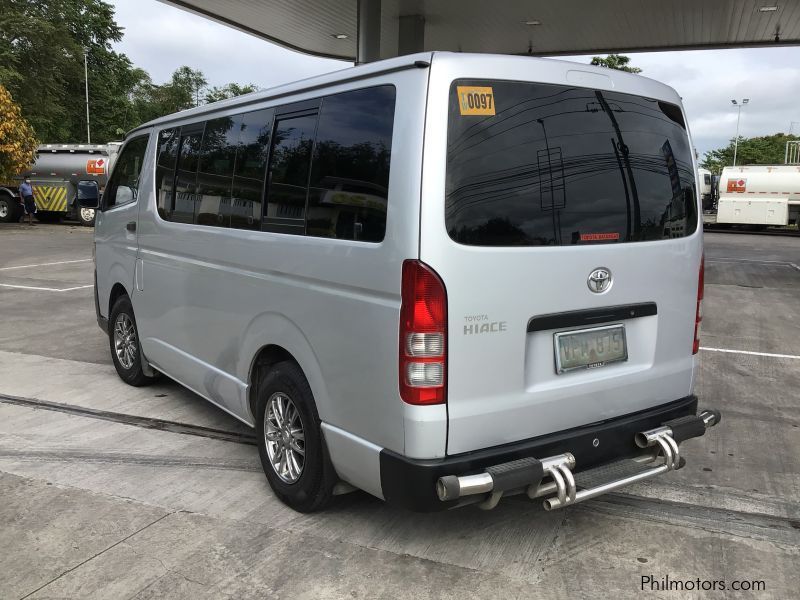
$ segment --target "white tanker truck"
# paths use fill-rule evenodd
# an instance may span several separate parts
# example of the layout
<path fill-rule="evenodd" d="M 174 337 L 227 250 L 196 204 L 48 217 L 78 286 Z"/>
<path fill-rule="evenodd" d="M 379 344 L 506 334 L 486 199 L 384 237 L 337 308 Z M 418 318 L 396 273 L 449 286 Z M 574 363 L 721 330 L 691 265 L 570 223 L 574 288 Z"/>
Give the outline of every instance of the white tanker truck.
<path fill-rule="evenodd" d="M 741 224 L 763 226 L 784 226 L 794 223 L 800 225 L 800 165 L 744 165 L 746 166 L 726 167 L 722 170 L 719 182 L 719 196 L 716 220 L 717 224 Z"/>
<path fill-rule="evenodd" d="M 702 206 L 703 210 L 711 210 L 713 207 L 712 182 L 712 174 L 710 170 L 700 167 L 698 170 L 698 178 L 700 186 L 700 192 L 702 200 Z"/>
<path fill-rule="evenodd" d="M 121 143 L 113 142 L 105 145 L 75 144 L 46 144 L 39 146 L 34 164 L 11 181 L 0 183 L 0 222 L 17 222 L 23 211 L 18 192 L 18 187 L 24 177 L 30 177 L 37 206 L 37 218 L 42 221 L 56 221 L 63 217 L 70 217 L 79 220 L 83 225 L 90 226 L 94 225 L 94 209 L 82 209 L 76 204 L 77 185 L 79 180 L 96 180 L 101 189 L 105 186 L 107 178 Z"/>

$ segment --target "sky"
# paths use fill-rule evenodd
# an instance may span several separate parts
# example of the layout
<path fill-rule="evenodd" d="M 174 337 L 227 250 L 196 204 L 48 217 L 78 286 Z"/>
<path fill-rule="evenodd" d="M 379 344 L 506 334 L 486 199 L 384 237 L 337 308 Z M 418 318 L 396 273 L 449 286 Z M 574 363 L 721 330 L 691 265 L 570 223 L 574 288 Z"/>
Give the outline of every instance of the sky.
<path fill-rule="evenodd" d="M 740 135 L 748 137 L 791 131 L 800 135 L 800 47 L 644 53 L 630 53 L 631 64 L 643 69 L 642 74 L 674 87 L 682 97 L 694 142 L 701 158 L 706 151 L 726 145 L 736 132 L 737 109 L 731 105 L 731 99 L 749 98 L 749 103 L 741 110 Z M 115 6 L 117 23 L 124 29 L 124 37 L 114 48 L 126 54 L 136 66 L 145 69 L 156 83 L 166 82 L 174 70 L 183 65 L 203 71 L 210 85 L 218 86 L 233 82 L 266 88 L 319 74 L 349 67 L 350 63 L 312 57 L 282 47 L 154 0 L 106 0 Z M 590 56 L 561 57 L 561 60 L 589 63 Z"/>

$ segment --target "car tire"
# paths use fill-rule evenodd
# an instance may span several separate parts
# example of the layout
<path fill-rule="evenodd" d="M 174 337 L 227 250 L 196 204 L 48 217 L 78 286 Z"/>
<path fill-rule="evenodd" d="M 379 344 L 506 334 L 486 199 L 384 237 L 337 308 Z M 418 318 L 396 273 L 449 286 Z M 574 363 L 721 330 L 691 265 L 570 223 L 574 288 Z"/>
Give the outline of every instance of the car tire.
<path fill-rule="evenodd" d="M 20 208 L 19 201 L 15 198 L 14 198 L 4 193 L 0 195 L 0 222 L 7 223 L 15 223 L 19 221 L 20 213 Z"/>
<path fill-rule="evenodd" d="M 263 469 L 271 488 L 280 500 L 295 510 L 305 513 L 317 511 L 326 507 L 332 500 L 334 486 L 338 479 L 329 457 L 321 429 L 321 424 L 310 387 L 302 371 L 295 362 L 279 362 L 268 369 L 264 369 L 259 381 L 255 415 L 258 447 Z M 278 418 L 279 406 L 283 406 L 282 416 Z M 302 464 L 297 464 L 302 456 Z"/>
<path fill-rule="evenodd" d="M 112 358 L 115 367 L 120 378 L 131 386 L 139 387 L 150 383 L 156 379 L 146 375 L 143 370 L 140 345 L 136 323 L 131 302 L 127 295 L 119 296 L 112 309 L 109 320 L 109 339 Z"/>
<path fill-rule="evenodd" d="M 92 209 L 77 207 L 76 212 L 78 221 L 80 222 L 82 226 L 90 227 L 94 227 L 95 221 L 96 211 Z"/>

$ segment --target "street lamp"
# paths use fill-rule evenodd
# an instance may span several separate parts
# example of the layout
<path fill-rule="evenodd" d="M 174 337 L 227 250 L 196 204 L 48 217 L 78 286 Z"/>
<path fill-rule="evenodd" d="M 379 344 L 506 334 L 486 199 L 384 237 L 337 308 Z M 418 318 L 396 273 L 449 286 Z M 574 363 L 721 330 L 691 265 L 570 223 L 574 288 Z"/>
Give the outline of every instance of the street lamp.
<path fill-rule="evenodd" d="M 733 166 L 736 166 L 736 162 L 738 146 L 739 131 L 739 127 L 741 114 L 741 110 L 743 106 L 749 103 L 749 98 L 744 98 L 740 103 L 735 99 L 731 100 L 732 104 L 738 108 L 737 122 L 735 142 L 734 155 L 733 162 Z"/>
<path fill-rule="evenodd" d="M 85 78 L 85 97 L 86 109 L 87 131 L 87 144 L 91 143 L 90 133 L 89 100 L 88 77 L 88 48 L 84 48 L 84 56 Z"/>

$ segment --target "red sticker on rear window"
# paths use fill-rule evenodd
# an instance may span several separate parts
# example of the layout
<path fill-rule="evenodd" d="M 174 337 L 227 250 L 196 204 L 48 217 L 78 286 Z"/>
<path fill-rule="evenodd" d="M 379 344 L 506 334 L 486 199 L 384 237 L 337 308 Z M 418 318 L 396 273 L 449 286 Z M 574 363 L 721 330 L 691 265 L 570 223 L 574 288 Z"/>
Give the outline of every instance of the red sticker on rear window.
<path fill-rule="evenodd" d="M 590 233 L 588 234 L 580 234 L 580 241 L 597 241 L 620 240 L 620 233 Z"/>

